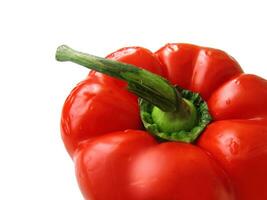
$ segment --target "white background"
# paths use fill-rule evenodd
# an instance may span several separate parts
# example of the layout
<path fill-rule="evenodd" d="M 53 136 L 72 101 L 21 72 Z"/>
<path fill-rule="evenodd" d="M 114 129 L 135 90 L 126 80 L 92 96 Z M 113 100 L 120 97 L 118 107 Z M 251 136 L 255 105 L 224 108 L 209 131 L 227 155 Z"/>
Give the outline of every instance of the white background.
<path fill-rule="evenodd" d="M 77 200 L 82 199 L 75 178 L 73 164 L 65 150 L 60 137 L 59 124 L 61 108 L 66 97 L 72 88 L 87 75 L 88 70 L 73 64 L 55 62 L 54 55 L 57 46 L 64 43 L 82 51 L 103 56 L 121 47 L 135 45 L 146 47 L 154 51 L 168 42 L 184 42 L 219 48 L 226 51 L 237 59 L 246 72 L 253 73 L 267 78 L 267 7 L 263 1 L 241 1 L 226 0 L 220 1 L 210 0 L 156 1 L 148 0 L 120 1 L 116 0 L 108 1 L 100 0 L 96 1 L 86 0 L 43 0 L 2 0 L 0 4 L 0 165 L 0 200 L 32 199 L 45 200 L 52 199 Z"/>

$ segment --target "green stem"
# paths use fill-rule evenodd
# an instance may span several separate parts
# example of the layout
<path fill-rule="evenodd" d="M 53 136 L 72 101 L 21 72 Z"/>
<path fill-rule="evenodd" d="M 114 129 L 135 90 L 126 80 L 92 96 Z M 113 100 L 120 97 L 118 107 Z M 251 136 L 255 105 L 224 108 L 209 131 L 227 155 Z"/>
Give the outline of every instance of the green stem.
<path fill-rule="evenodd" d="M 135 66 L 107 59 L 102 58 L 76 51 L 64 45 L 57 48 L 56 57 L 57 61 L 70 61 L 81 65 L 85 67 L 111 76 L 126 81 L 128 84 L 128 90 L 140 97 L 139 105 L 141 118 L 145 128 L 148 132 L 164 141 L 177 141 L 190 143 L 195 141 L 212 119 L 206 103 L 199 94 L 172 86 L 167 80 L 146 70 L 135 67 Z"/>
<path fill-rule="evenodd" d="M 59 61 L 70 61 L 81 65 L 85 67 L 117 78 L 128 82 L 128 90 L 134 93 L 138 96 L 154 105 L 158 107 L 165 112 L 175 112 L 183 107 L 183 100 L 180 95 L 175 88 L 165 79 L 146 70 L 138 68 L 132 65 L 123 63 L 117 61 L 106 59 L 99 57 L 76 51 L 65 45 L 61 45 L 63 46 L 58 47 L 56 54 L 56 59 Z"/>

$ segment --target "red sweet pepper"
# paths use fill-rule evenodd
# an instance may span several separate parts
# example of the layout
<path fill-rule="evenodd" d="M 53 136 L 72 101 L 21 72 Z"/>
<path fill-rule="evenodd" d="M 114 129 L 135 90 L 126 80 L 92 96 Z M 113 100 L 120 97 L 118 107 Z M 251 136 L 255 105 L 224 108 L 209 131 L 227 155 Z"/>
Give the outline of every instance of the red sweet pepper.
<path fill-rule="evenodd" d="M 62 137 L 67 150 L 75 163 L 77 179 L 85 199 L 89 200 L 267 200 L 267 81 L 255 75 L 244 74 L 238 63 L 226 53 L 220 50 L 187 44 L 168 44 L 154 53 L 140 47 L 123 48 L 111 54 L 105 59 L 78 52 L 66 46 L 58 47 L 56 58 L 60 61 L 71 61 L 97 71 L 91 71 L 86 79 L 77 85 L 66 100 L 63 109 L 61 123 Z"/>

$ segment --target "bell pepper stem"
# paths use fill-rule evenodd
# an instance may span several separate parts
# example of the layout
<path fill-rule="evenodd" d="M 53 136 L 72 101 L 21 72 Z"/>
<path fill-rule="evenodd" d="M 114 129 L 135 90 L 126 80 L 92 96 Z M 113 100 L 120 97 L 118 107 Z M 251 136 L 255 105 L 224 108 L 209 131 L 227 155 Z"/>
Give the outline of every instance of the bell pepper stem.
<path fill-rule="evenodd" d="M 81 65 L 85 67 L 111 76 L 126 81 L 128 84 L 128 90 L 140 97 L 139 106 L 141 119 L 147 131 L 161 140 L 187 142 L 189 143 L 194 142 L 212 119 L 208 111 L 208 106 L 198 93 L 194 93 L 172 85 L 167 80 L 160 76 L 143 69 L 141 69 L 133 65 L 127 64 L 113 60 L 103 58 L 80 52 L 77 51 L 65 45 L 58 47 L 56 54 L 56 60 L 61 61 L 70 61 Z"/>
<path fill-rule="evenodd" d="M 128 90 L 132 92 L 141 98 L 147 101 L 156 106 L 165 112 L 174 112 L 182 108 L 179 108 L 184 105 L 183 100 L 181 96 L 177 90 L 167 80 L 162 77 L 152 73 L 146 70 L 138 68 L 135 66 L 116 61 L 95 56 L 77 51 L 65 45 L 61 45 L 63 46 L 59 46 L 56 52 L 56 60 L 61 61 L 70 61 L 78 64 L 90 69 L 103 73 L 122 80 L 126 81 L 128 84 Z"/>

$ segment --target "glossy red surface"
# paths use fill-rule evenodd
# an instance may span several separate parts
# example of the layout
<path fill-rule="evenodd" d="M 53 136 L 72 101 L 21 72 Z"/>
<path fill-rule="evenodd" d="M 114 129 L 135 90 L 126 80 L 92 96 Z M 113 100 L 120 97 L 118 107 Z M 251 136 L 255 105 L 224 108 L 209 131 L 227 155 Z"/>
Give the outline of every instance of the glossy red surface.
<path fill-rule="evenodd" d="M 174 84 L 200 93 L 207 102 L 214 121 L 203 132 L 196 144 L 187 144 L 176 142 L 159 143 L 146 132 L 138 130 L 143 128 L 140 119 L 137 98 L 126 90 L 126 83 L 96 72 L 90 72 L 87 79 L 78 84 L 68 97 L 63 107 L 61 124 L 62 136 L 65 146 L 75 163 L 77 178 L 85 199 L 96 200 L 211 200 L 267 200 L 267 105 L 267 81 L 257 76 L 244 74 L 238 63 L 231 56 L 220 50 L 187 44 L 167 44 L 154 54 L 148 50 L 140 47 L 123 48 L 107 57 L 144 68 L 167 78 Z"/>
<path fill-rule="evenodd" d="M 197 144 L 212 154 L 213 158 L 217 160 L 220 165 L 226 170 L 234 186 L 236 193 L 236 199 L 247 200 L 262 200 L 267 199 L 266 181 L 267 179 L 267 120 L 229 120 L 225 121 L 218 121 L 211 124 L 201 136 Z"/>

